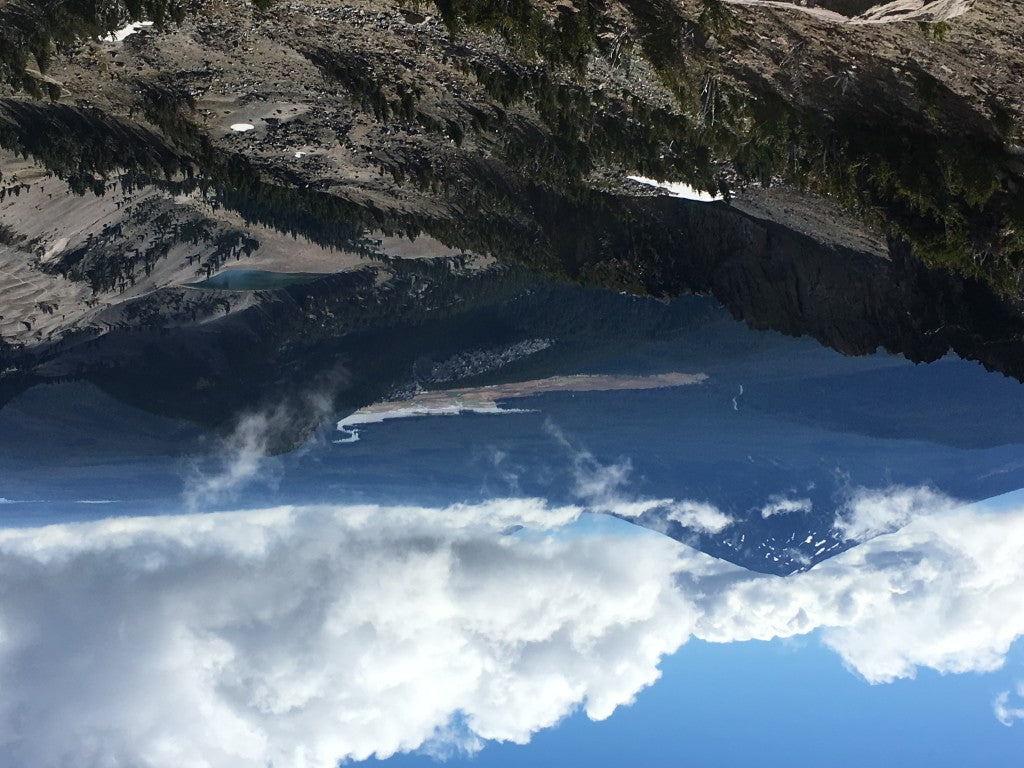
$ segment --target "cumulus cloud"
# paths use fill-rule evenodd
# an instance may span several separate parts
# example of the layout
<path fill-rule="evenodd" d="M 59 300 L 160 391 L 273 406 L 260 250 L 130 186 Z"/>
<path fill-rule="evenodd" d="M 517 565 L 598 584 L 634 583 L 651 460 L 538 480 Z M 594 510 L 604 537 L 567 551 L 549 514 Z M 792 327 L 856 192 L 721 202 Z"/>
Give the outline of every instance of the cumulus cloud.
<path fill-rule="evenodd" d="M 578 520 L 585 505 L 553 506 L 541 500 L 520 498 L 438 508 L 361 506 L 270 509 L 235 513 L 114 519 L 91 523 L 0 531 L 0 739 L 10 768 L 123 765 L 145 768 L 230 768 L 257 765 L 312 768 L 418 748 L 437 755 L 474 751 L 489 739 L 523 742 L 580 706 L 593 719 L 605 718 L 658 678 L 658 661 L 694 636 L 713 643 L 790 637 L 815 632 L 855 672 L 876 683 L 912 676 L 920 666 L 947 673 L 997 670 L 1024 627 L 1024 508 L 992 514 L 970 507 L 934 511 L 803 572 L 785 578 L 753 573 L 654 534 L 618 535 L 605 528 L 559 528 Z M 1023 710 L 1008 692 L 994 701 L 995 716 L 1012 723 Z M 907 506 L 900 490 L 891 501 L 897 512 Z"/>
<path fill-rule="evenodd" d="M 846 665 L 872 683 L 913 676 L 919 666 L 947 673 L 992 671 L 1001 667 L 1012 642 L 1024 632 L 1024 509 L 990 515 L 969 507 L 949 509 L 949 500 L 940 500 L 940 510 L 919 516 L 900 531 L 878 537 L 801 573 L 783 579 L 757 576 L 735 579 L 699 603 L 703 614 L 696 636 L 719 642 L 794 636 L 819 629 L 824 643 L 839 654 Z M 893 497 L 894 516 L 906 507 L 906 494 L 899 490 Z"/>
<path fill-rule="evenodd" d="M 185 768 L 267 765 L 320 767 L 417 748 L 473 750 L 488 739 L 522 742 L 580 706 L 594 719 L 605 718 L 658 677 L 657 661 L 685 641 L 696 616 L 672 578 L 680 566 L 674 542 L 651 535 L 619 538 L 605 534 L 562 536 L 544 531 L 577 518 L 581 510 L 520 499 L 434 509 L 365 507 L 263 510 L 256 512 L 128 519 L 0 532 L 0 735 L 7 767 L 128 765 Z M 502 537 L 511 525 L 524 525 L 528 532 Z"/>
<path fill-rule="evenodd" d="M 700 531 L 714 534 L 720 532 L 733 523 L 732 518 L 721 512 L 715 505 L 690 501 L 669 501 L 664 504 L 667 519 L 677 522 L 686 527 Z"/>
<path fill-rule="evenodd" d="M 813 504 L 809 498 L 803 498 L 795 499 L 779 496 L 773 496 L 769 498 L 768 503 L 761 508 L 761 517 L 764 519 L 781 514 L 787 514 L 795 512 L 810 512 L 813 508 Z"/>
<path fill-rule="evenodd" d="M 575 495 L 591 510 L 634 520 L 648 516 L 642 524 L 653 529 L 662 521 L 674 521 L 696 532 L 715 534 L 719 533 L 734 522 L 732 518 L 710 503 L 691 500 L 677 500 L 673 498 L 638 498 L 628 492 L 632 465 L 628 457 L 609 463 L 602 463 L 592 453 L 573 444 L 566 435 L 549 421 L 547 425 L 548 432 L 571 454 Z"/>
<path fill-rule="evenodd" d="M 999 722 L 1008 727 L 1013 725 L 1015 721 L 1024 719 L 1024 704 L 1019 703 L 1015 706 L 1010 703 L 1011 691 L 1003 691 L 997 695 L 993 703 L 993 710 L 996 717 Z M 1024 698 L 1024 682 L 1018 684 L 1015 698 L 1019 700 Z"/>
<path fill-rule="evenodd" d="M 957 502 L 927 487 L 892 487 L 885 489 L 858 489 L 854 491 L 837 516 L 833 526 L 847 539 L 861 541 L 902 528 L 919 515 L 936 513 L 955 508 Z"/>
<path fill-rule="evenodd" d="M 621 518 L 638 521 L 642 518 L 647 518 L 642 521 L 644 527 L 664 532 L 663 520 L 672 521 L 699 532 L 717 534 L 733 523 L 733 519 L 711 504 L 686 500 L 680 501 L 671 498 L 657 499 L 643 499 L 628 501 L 621 497 L 610 497 L 597 504 L 592 502 L 587 507 L 598 512 L 613 514 Z"/>

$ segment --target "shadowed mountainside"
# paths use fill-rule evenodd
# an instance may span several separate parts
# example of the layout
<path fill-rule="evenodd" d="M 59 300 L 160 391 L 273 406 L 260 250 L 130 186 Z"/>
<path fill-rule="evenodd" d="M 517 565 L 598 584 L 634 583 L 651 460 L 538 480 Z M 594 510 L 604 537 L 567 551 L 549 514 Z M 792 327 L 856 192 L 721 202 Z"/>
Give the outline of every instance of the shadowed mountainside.
<path fill-rule="evenodd" d="M 253 383 L 223 395 L 207 384 L 196 389 L 192 417 L 218 423 L 281 377 L 280 368 L 376 324 L 449 316 L 468 304 L 524 289 L 518 272 L 485 268 L 495 260 L 553 278 L 661 297 L 709 293 L 751 326 L 815 338 L 845 354 L 865 354 L 881 347 L 916 361 L 931 361 L 950 351 L 1016 378 L 1024 377 L 1020 283 L 1024 220 L 1020 30 L 1005 22 L 1006 2 L 984 2 L 940 29 L 908 22 L 842 28 L 796 10 L 650 0 L 415 4 L 413 8 L 360 2 L 251 5 L 233 0 L 222 4 L 160 3 L 65 6 L 62 12 L 23 1 L 3 5 L 6 90 L 0 98 L 0 142 L 4 152 L 0 230 L 3 399 L 36 381 L 60 377 L 102 378 L 114 390 L 119 376 L 210 383 L 233 367 L 248 370 Z M 339 275 L 260 292 L 195 290 L 188 285 L 234 265 L 266 269 Z M 627 173 L 674 180 L 726 197 L 715 204 L 673 199 L 626 179 Z M 156 23 L 118 41 L 97 36 L 143 15 Z M 435 264 L 404 262 L 410 248 Z"/>

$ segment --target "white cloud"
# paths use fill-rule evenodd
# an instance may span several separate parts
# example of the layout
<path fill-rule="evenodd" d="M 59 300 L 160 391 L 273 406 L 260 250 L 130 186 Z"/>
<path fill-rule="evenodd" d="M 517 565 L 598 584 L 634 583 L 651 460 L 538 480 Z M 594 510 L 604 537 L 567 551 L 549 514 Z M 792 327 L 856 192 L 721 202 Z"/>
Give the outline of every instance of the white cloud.
<path fill-rule="evenodd" d="M 634 520 L 651 513 L 660 512 L 663 519 L 676 522 L 690 529 L 705 533 L 719 533 L 735 521 L 710 503 L 670 498 L 656 499 L 630 496 L 627 491 L 633 466 L 627 457 L 604 465 L 588 451 L 574 446 L 563 432 L 548 421 L 547 430 L 572 455 L 574 494 L 592 511 L 612 514 Z M 652 527 L 655 521 L 645 520 L 644 525 Z"/>
<path fill-rule="evenodd" d="M 1008 727 L 1013 725 L 1015 721 L 1024 719 L 1024 705 L 1020 704 L 1012 707 L 1010 703 L 1011 691 L 1003 691 L 997 695 L 993 703 L 993 710 L 996 717 L 999 722 Z M 1015 698 L 1019 699 L 1024 698 L 1024 682 L 1018 684 Z"/>
<path fill-rule="evenodd" d="M 512 495 L 519 493 L 521 475 L 525 472 L 525 468 L 510 459 L 508 453 L 492 446 L 487 449 L 486 453 L 487 461 L 505 486 L 506 492 Z"/>
<path fill-rule="evenodd" d="M 686 527 L 700 531 L 714 534 L 720 532 L 733 523 L 732 518 L 722 512 L 712 504 L 689 501 L 672 501 L 665 504 L 667 511 L 667 519 L 677 522 Z"/>
<path fill-rule="evenodd" d="M 617 462 L 605 465 L 600 464 L 588 453 L 576 457 L 574 469 L 575 494 L 580 498 L 589 502 L 593 507 L 601 509 L 609 507 L 622 499 L 622 489 L 627 486 L 632 467 L 630 459 L 623 459 Z"/>
<path fill-rule="evenodd" d="M 125 519 L 0 532 L 0 738 L 9 768 L 129 764 L 145 768 L 326 767 L 344 759 L 422 748 L 440 756 L 452 750 L 473 751 L 489 739 L 523 742 L 580 706 L 593 718 L 605 718 L 658 677 L 657 662 L 692 637 L 718 642 L 791 637 L 816 631 L 850 668 L 872 683 L 912 676 L 920 666 L 946 673 L 996 670 L 1024 626 L 1024 507 L 989 515 L 975 508 L 941 509 L 786 579 L 753 573 L 653 534 L 617 535 L 607 528 L 558 530 L 583 514 L 580 506 L 553 507 L 538 499 L 498 499 L 485 504 L 434 508 L 365 506 L 272 509 L 246 512 Z M 1021 712 L 1008 693 L 994 702 L 995 715 L 1011 723 Z M 891 501 L 897 512 L 906 507 L 903 489 Z M 527 529 L 511 537 L 500 533 L 518 524 Z"/>
<path fill-rule="evenodd" d="M 642 499 L 629 501 L 612 496 L 604 499 L 598 504 L 593 503 L 588 507 L 594 511 L 612 514 L 626 519 L 637 520 L 645 515 L 659 513 L 659 518 L 644 521 L 643 526 L 655 529 L 660 520 L 674 521 L 688 528 L 701 532 L 714 534 L 720 532 L 733 523 L 733 519 L 711 504 L 686 500 L 680 501 L 671 498 L 661 499 Z"/>
<path fill-rule="evenodd" d="M 193 464 L 183 492 L 183 498 L 187 508 L 191 511 L 233 499 L 237 492 L 257 480 L 273 485 L 279 477 L 280 467 L 267 456 L 268 437 L 276 421 L 285 421 L 279 415 L 260 413 L 243 416 L 230 436 L 227 437 L 217 453 Z"/>
<path fill-rule="evenodd" d="M 872 683 L 913 676 L 919 666 L 947 673 L 994 671 L 1002 665 L 1012 642 L 1024 632 L 1024 509 L 990 515 L 973 508 L 948 509 L 949 500 L 940 500 L 940 510 L 933 514 L 923 514 L 895 534 L 882 535 L 799 574 L 784 578 L 745 575 L 711 593 L 699 604 L 704 615 L 696 631 L 698 637 L 721 642 L 791 636 L 820 629 L 823 642 L 839 654 L 846 664 Z M 897 514 L 906 507 L 906 494 L 900 489 L 891 500 Z M 884 508 L 884 501 L 875 496 L 875 503 Z"/>
<path fill-rule="evenodd" d="M 672 580 L 679 563 L 674 542 L 652 535 L 546 534 L 546 528 L 576 519 L 578 507 L 552 508 L 537 500 L 521 499 L 439 509 L 361 507 L 302 509 L 119 520 L 0 532 L 0 738 L 9 768 L 80 766 L 128 765 L 185 768 L 267 765 L 319 767 L 426 746 L 437 753 L 452 746 L 470 750 L 483 738 L 523 742 L 581 705 L 591 718 L 604 718 L 658 677 L 657 661 L 686 640 L 696 615 Z M 516 523 L 531 533 L 502 537 L 499 532 Z"/>
<path fill-rule="evenodd" d="M 834 527 L 848 540 L 862 541 L 901 528 L 920 515 L 936 513 L 955 508 L 957 502 L 927 487 L 896 487 L 885 489 L 859 489 L 853 493 L 835 520 Z"/>
<path fill-rule="evenodd" d="M 272 488 L 277 486 L 281 472 L 280 462 L 270 454 L 277 448 L 292 446 L 296 437 L 304 438 L 302 425 L 312 428 L 322 422 L 333 410 L 333 394 L 347 386 L 349 375 L 343 365 L 337 364 L 316 375 L 304 391 L 298 392 L 274 408 L 241 416 L 232 431 L 210 454 L 194 459 L 185 478 L 182 498 L 187 510 L 193 512 L 236 500 L 238 492 L 255 483 L 261 483 Z M 297 450 L 309 450 L 309 443 Z"/>
<path fill-rule="evenodd" d="M 761 515 L 763 520 L 776 515 L 797 512 L 810 512 L 813 508 L 813 504 L 809 498 L 792 499 L 779 496 L 771 496 L 767 504 L 761 508 Z"/>

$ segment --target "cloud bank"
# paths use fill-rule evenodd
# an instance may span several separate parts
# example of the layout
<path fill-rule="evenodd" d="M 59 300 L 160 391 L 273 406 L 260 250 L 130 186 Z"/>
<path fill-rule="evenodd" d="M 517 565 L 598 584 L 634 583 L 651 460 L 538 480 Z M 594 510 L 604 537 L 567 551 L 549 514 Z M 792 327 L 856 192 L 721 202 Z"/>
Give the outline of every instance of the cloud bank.
<path fill-rule="evenodd" d="M 787 637 L 819 629 L 824 643 L 839 654 L 847 666 L 872 683 L 913 676 L 919 666 L 947 673 L 994 671 L 1001 666 L 1012 642 L 1024 631 L 1024 510 L 988 515 L 974 508 L 946 509 L 952 502 L 942 499 L 939 513 L 920 516 L 898 532 L 880 536 L 801 573 L 784 579 L 755 577 L 736 580 L 701 604 L 705 612 L 695 635 L 718 642 Z M 892 503 L 896 512 L 905 508 L 906 496 L 897 492 Z"/>
<path fill-rule="evenodd" d="M 477 748 L 486 740 L 524 741 L 579 707 L 595 720 L 606 717 L 658 677 L 658 661 L 694 636 L 713 643 L 789 637 L 815 631 L 851 670 L 873 683 L 913 676 L 920 666 L 951 673 L 997 669 L 1024 626 L 1024 508 L 992 515 L 939 499 L 939 510 L 786 579 L 752 573 L 646 531 L 627 535 L 605 528 L 567 527 L 581 516 L 582 506 L 555 507 L 535 499 L 499 499 L 488 503 L 437 508 L 357 506 L 273 509 L 170 517 L 115 519 L 92 523 L 0 531 L 0 747 L 10 768 L 130 765 L 142 768 L 333 767 L 339 761 L 425 748 L 435 754 Z M 994 702 L 995 716 L 1012 723 L 1022 712 L 1008 693 Z M 906 508 L 906 494 L 894 491 L 891 518 Z"/>
<path fill-rule="evenodd" d="M 541 533 L 576 518 L 580 509 L 523 499 L 437 509 L 363 507 L 265 510 L 252 512 L 118 520 L 0 532 L 0 742 L 7 767 L 127 765 L 182 768 L 255 766 L 327 768 L 346 758 L 362 759 L 444 742 L 470 749 L 483 738 L 522 742 L 581 705 L 591 718 L 604 718 L 658 677 L 657 662 L 685 641 L 695 613 L 672 579 L 679 564 L 674 543 L 654 536 L 560 536 Z M 527 526 L 524 534 L 500 536 L 511 525 Z"/>

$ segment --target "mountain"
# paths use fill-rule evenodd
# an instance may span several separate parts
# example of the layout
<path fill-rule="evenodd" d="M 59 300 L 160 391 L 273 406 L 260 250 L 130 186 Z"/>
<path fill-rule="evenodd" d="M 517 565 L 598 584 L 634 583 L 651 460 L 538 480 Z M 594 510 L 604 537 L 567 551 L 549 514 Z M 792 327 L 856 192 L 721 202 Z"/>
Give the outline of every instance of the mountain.
<path fill-rule="evenodd" d="M 466 388 L 571 375 L 707 374 L 705 384 L 678 392 L 578 392 L 574 409 L 558 406 L 572 392 L 536 395 L 568 433 L 578 430 L 598 462 L 615 464 L 625 434 L 647 496 L 711 504 L 733 522 L 715 533 L 688 527 L 655 505 L 641 522 L 761 571 L 787 573 L 851 544 L 834 525 L 857 488 L 928 485 L 960 498 L 982 498 L 1020 481 L 1012 458 L 1024 365 L 1022 300 L 1024 41 L 1012 1 L 799 4 L 753 0 L 534 0 L 416 3 L 150 0 L 57 6 L 9 0 L 0 11 L 0 415 L 50 391 L 96 391 L 187 434 L 167 455 L 191 454 L 204 433 L 229 441 L 251 414 L 280 414 L 259 447 L 287 465 L 333 432 L 333 421 L 378 402 L 400 402 L 419 390 Z M 529 452 L 551 453 L 552 434 L 538 414 L 396 422 L 365 428 L 359 441 L 326 449 L 347 451 L 322 493 L 480 493 L 480 484 L 455 472 L 496 448 L 528 469 L 519 489 L 573 499 L 572 472 L 556 483 Z M 475 425 L 478 455 L 431 457 L 437 429 L 457 444 L 462 422 Z M 409 475 L 400 481 L 371 449 L 392 432 L 403 438 L 388 445 Z M 505 446 L 497 424 L 527 429 Z M 507 474 L 479 465 L 492 489 Z"/>
<path fill-rule="evenodd" d="M 16 350 L 95 338 L 110 328 L 181 327 L 245 309 L 260 298 L 186 292 L 182 287 L 233 265 L 288 273 L 349 271 L 407 256 L 414 236 L 414 255 L 494 259 L 584 283 L 664 297 L 707 292 L 755 327 L 809 335 L 845 353 L 863 354 L 881 346 L 915 360 L 935 360 L 950 350 L 1019 378 L 1021 222 L 1021 41 L 1009 1 L 913 3 L 882 12 L 854 2 L 819 7 L 711 0 L 686 6 L 663 0 L 442 2 L 417 9 L 371 2 L 282 4 L 234 0 L 215 6 L 180 0 L 51 7 L 15 0 L 0 8 L 3 49 L 0 138 L 4 204 L 0 218 L 5 379 L 31 377 L 35 364 Z M 680 182 L 726 199 L 711 203 L 674 199 L 627 178 L 634 174 Z M 132 26 L 129 10 L 154 22 Z"/>
<path fill-rule="evenodd" d="M 208 508 L 329 503 L 445 505 L 510 497 L 533 497 L 621 516 L 755 571 L 784 574 L 809 567 L 859 542 L 841 524 L 869 494 L 920 489 L 965 501 L 990 497 L 1024 485 L 1019 424 L 1021 383 L 951 356 L 923 366 L 889 354 L 843 356 L 808 339 L 749 329 L 709 297 L 685 297 L 669 302 L 539 280 L 499 269 L 451 276 L 446 310 L 415 314 L 434 294 L 424 290 L 419 303 L 356 301 L 348 315 L 335 308 L 337 327 L 286 346 L 275 352 L 241 324 L 250 315 L 238 312 L 228 355 L 216 354 L 225 336 L 189 337 L 122 331 L 105 334 L 80 360 L 84 367 L 104 359 L 107 364 L 25 390 L 0 410 L 0 497 L 23 500 L 44 486 L 67 516 L 110 513 L 110 508 L 77 506 L 81 498 L 126 499 L 133 510 L 162 513 L 184 509 L 190 487 L 205 478 L 232 477 L 233 466 L 250 468 L 228 495 L 207 499 Z M 495 392 L 485 413 L 380 419 L 379 412 L 408 413 L 416 393 L 458 393 L 467 411 Z M 565 376 L 586 373 L 599 384 L 567 388 Z M 5 514 L 31 514 L 33 506 L 6 506 Z M 352 415 L 370 402 L 379 406 L 361 419 Z"/>

